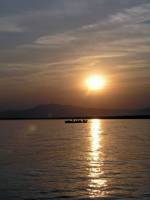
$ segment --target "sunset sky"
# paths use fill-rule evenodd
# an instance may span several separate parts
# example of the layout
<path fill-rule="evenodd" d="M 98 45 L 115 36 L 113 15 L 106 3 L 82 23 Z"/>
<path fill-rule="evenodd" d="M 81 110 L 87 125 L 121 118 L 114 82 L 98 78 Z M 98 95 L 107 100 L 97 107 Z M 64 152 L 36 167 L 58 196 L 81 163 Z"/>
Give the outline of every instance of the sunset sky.
<path fill-rule="evenodd" d="M 14 108 L 21 108 L 33 106 L 39 104 L 53 103 L 91 107 L 106 108 L 140 108 L 150 106 L 150 5 L 150 0 L 0 0 L 0 110 Z M 85 85 L 85 81 L 91 74 L 103 76 L 106 81 L 106 86 L 102 90 L 95 92 L 89 92 Z"/>

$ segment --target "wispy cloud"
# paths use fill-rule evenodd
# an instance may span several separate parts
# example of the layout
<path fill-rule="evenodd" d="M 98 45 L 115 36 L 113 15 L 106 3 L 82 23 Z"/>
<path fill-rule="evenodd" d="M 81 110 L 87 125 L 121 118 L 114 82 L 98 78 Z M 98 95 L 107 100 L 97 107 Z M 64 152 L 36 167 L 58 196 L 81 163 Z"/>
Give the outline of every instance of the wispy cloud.
<path fill-rule="evenodd" d="M 60 33 L 62 34 L 58 34 L 50 36 L 43 36 L 39 38 L 35 41 L 36 44 L 47 45 L 57 46 L 58 45 L 63 45 L 71 42 L 76 41 L 77 38 L 72 35 L 66 34 Z"/>
<path fill-rule="evenodd" d="M 19 44 L 17 42 L 12 49 L 1 49 L 0 59 L 1 73 L 3 77 L 7 78 L 11 76 L 16 77 L 24 77 L 33 81 L 38 80 L 35 85 L 39 83 L 44 84 L 44 79 L 49 85 L 54 78 L 60 80 L 60 78 L 76 76 L 90 71 L 96 71 L 108 74 L 110 76 L 117 76 L 119 80 L 131 80 L 130 84 L 135 83 L 135 79 L 132 80 L 134 73 L 140 75 L 141 73 L 141 81 L 145 75 L 145 77 L 149 76 L 149 66 L 150 60 L 149 56 L 150 48 L 150 4 L 143 0 L 139 5 L 138 1 L 132 1 L 133 5 L 128 8 L 118 5 L 123 5 L 124 0 L 119 0 L 120 4 L 116 3 L 114 7 L 110 1 L 87 1 L 83 0 L 71 1 L 65 1 L 63 0 L 54 5 L 53 9 L 49 8 L 39 9 L 32 11 L 27 11 L 11 16 L 0 18 L 0 35 L 2 39 L 2 32 L 17 33 L 22 39 Z M 24 67 L 12 70 L 17 64 L 20 64 Z M 7 39 L 6 43 L 11 43 L 12 40 L 11 35 Z M 8 64 L 12 64 L 12 68 L 8 67 Z M 127 1 L 129 5 L 131 1 Z M 113 2 L 119 2 L 117 0 Z"/>
<path fill-rule="evenodd" d="M 1 17 L 0 20 L 0 32 L 23 32 L 24 30 L 24 28 L 20 26 L 18 20 L 17 21 L 16 17 Z"/>

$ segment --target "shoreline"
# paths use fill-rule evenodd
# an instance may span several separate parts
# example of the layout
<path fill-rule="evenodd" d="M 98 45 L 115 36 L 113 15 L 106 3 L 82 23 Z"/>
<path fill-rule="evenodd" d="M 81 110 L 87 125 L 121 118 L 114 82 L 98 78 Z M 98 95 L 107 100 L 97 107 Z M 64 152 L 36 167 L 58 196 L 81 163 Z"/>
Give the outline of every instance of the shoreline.
<path fill-rule="evenodd" d="M 134 115 L 130 116 L 126 115 L 124 116 L 95 116 L 79 117 L 69 117 L 71 116 L 65 117 L 55 117 L 51 118 L 47 117 L 40 117 L 42 118 L 38 117 L 40 118 L 33 117 L 29 118 L 31 117 L 8 117 L 0 118 L 0 120 L 59 120 L 74 119 L 150 119 L 150 115 Z"/>

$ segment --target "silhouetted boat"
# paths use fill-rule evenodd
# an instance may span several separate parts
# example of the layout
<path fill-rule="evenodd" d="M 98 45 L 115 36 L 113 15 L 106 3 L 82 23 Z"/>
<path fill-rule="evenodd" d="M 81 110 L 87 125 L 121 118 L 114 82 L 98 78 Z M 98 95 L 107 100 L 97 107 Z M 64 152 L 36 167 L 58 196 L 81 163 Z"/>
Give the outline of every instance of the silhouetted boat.
<path fill-rule="evenodd" d="M 82 120 L 77 120 L 71 119 L 73 120 L 65 120 L 65 123 L 87 123 L 89 121 L 84 119 Z"/>

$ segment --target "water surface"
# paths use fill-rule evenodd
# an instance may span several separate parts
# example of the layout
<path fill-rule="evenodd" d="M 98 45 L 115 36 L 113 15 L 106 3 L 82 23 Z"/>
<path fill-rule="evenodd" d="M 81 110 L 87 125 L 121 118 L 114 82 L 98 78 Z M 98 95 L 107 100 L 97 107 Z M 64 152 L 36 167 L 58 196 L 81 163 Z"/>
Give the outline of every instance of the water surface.
<path fill-rule="evenodd" d="M 86 124 L 65 124 L 63 120 L 29 121 L 0 121 L 0 199 L 5 200 L 31 200 L 68 199 L 121 199 L 130 200 L 128 199 L 150 200 L 150 120 L 99 120 L 95 119 Z"/>

